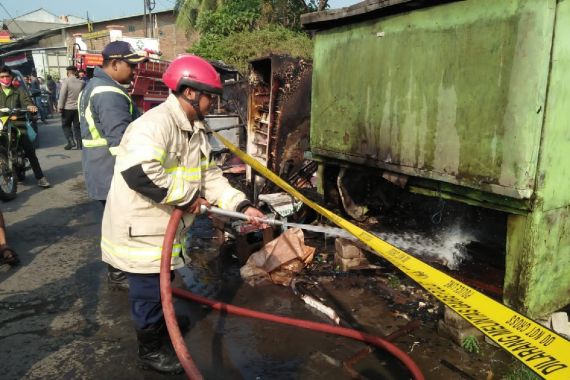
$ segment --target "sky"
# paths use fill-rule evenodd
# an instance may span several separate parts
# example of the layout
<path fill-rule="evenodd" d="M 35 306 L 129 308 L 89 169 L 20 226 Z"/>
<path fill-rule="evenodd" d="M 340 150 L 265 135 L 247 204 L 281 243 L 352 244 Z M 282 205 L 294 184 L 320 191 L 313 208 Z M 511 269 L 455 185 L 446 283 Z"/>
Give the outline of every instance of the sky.
<path fill-rule="evenodd" d="M 144 13 L 143 0 L 0 0 L 0 2 L 7 11 L 0 7 L 0 19 L 7 19 L 11 17 L 6 13 L 8 12 L 13 18 L 35 10 L 39 8 L 43 8 L 56 15 L 73 15 L 85 18 L 88 11 L 90 19 L 97 21 L 105 20 L 119 17 L 140 14 Z M 155 11 L 170 9 L 174 6 L 175 0 L 154 0 L 155 4 Z M 338 8 L 348 6 L 359 2 L 359 0 L 329 0 L 330 8 Z"/>

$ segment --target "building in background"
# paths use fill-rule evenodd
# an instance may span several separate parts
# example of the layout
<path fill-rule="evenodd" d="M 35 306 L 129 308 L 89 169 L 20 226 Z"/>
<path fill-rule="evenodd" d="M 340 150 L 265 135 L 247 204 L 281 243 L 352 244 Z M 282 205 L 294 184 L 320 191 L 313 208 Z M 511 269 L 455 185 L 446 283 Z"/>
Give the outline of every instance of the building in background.
<path fill-rule="evenodd" d="M 49 74 L 60 76 L 64 75 L 66 66 L 68 65 L 67 48 L 61 31 L 63 27 L 78 24 L 84 24 L 87 20 L 83 18 L 69 15 L 57 16 L 41 8 L 37 10 L 11 19 L 3 20 L 0 37 L 0 60 L 4 64 L 17 69 L 26 74 L 36 71 L 38 75 L 45 77 Z"/>
<path fill-rule="evenodd" d="M 9 32 L 13 39 L 17 39 L 36 34 L 43 31 L 60 28 L 63 26 L 86 23 L 87 19 L 70 15 L 57 16 L 42 8 L 11 19 L 4 19 L 2 22 L 2 29 Z"/>
<path fill-rule="evenodd" d="M 163 60 L 171 60 L 180 54 L 185 52 L 191 44 L 199 37 L 195 35 L 187 36 L 184 30 L 176 27 L 176 14 L 173 9 L 152 13 L 152 22 L 145 22 L 142 14 L 76 25 L 65 27 L 66 41 L 66 46 L 72 47 L 79 35 L 85 44 L 84 48 L 88 51 L 101 51 L 104 46 L 111 41 L 112 36 L 108 30 L 120 29 L 123 40 L 130 42 L 138 50 L 157 50 Z M 73 51 L 69 51 L 70 56 Z"/>
<path fill-rule="evenodd" d="M 194 35 L 187 36 L 185 32 L 176 26 L 176 15 L 173 9 L 153 13 L 150 22 L 147 15 L 146 23 L 143 14 L 92 22 L 71 16 L 58 17 L 42 9 L 4 22 L 4 29 L 11 33 L 13 39 L 8 43 L 0 44 L 0 64 L 8 64 L 27 75 L 34 69 L 39 76 L 52 75 L 56 77 L 65 77 L 65 67 L 73 63 L 78 49 L 88 53 L 97 53 L 115 37 L 128 41 L 138 50 L 146 50 L 165 60 L 171 60 L 185 51 L 198 36 Z M 27 31 L 30 25 L 29 33 L 15 34 L 11 31 L 19 30 L 18 25 Z M 89 66 L 93 67 L 98 62 L 94 61 Z M 62 20 L 58 25 L 57 20 Z"/>

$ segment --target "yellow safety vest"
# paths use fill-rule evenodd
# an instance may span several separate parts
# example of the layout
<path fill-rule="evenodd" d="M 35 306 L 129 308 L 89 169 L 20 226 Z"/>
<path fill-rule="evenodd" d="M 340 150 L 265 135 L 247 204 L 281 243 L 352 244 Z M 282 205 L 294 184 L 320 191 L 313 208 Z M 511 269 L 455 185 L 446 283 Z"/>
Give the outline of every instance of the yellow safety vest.
<path fill-rule="evenodd" d="M 109 145 L 106 139 L 102 137 L 96 126 L 91 109 L 91 98 L 95 95 L 105 92 L 113 92 L 118 93 L 126 97 L 129 102 L 129 112 L 133 115 L 133 103 L 131 98 L 123 91 L 116 87 L 110 86 L 99 86 L 91 91 L 86 109 L 85 110 L 85 119 L 87 122 L 88 129 L 91 135 L 91 139 L 82 139 L 83 147 L 88 148 L 104 147 Z M 108 149 L 112 155 L 117 155 L 117 147 L 112 147 Z M 82 96 L 82 91 L 79 96 L 79 109 L 82 110 L 82 106 L 81 102 Z"/>

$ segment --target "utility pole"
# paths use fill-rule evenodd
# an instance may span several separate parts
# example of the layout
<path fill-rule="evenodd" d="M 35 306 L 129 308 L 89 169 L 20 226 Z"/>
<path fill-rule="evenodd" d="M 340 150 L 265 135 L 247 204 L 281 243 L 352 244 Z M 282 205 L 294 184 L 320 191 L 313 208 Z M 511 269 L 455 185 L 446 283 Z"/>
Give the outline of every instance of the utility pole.
<path fill-rule="evenodd" d="M 155 6 L 155 0 L 146 0 L 146 7 L 148 8 L 149 14 L 150 35 L 151 38 L 154 38 L 154 25 L 152 11 L 154 10 Z"/>
<path fill-rule="evenodd" d="M 143 0 L 144 12 L 144 37 L 145 37 L 149 36 L 147 34 L 148 29 L 147 24 L 147 0 Z"/>

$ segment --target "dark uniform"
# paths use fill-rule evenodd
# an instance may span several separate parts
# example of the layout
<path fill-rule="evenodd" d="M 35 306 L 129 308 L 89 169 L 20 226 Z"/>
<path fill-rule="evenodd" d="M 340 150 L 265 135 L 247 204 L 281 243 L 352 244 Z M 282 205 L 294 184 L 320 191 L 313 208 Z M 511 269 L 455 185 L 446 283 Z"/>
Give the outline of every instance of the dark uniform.
<path fill-rule="evenodd" d="M 81 135 L 83 147 L 82 154 L 82 163 L 88 195 L 93 199 L 100 201 L 104 206 L 109 190 L 113 174 L 117 150 L 124 133 L 128 126 L 137 116 L 136 108 L 126 90 L 101 69 L 97 67 L 94 71 L 94 75 L 80 94 L 78 107 L 79 111 Z M 118 285 L 123 288 L 127 286 L 127 279 L 124 273 L 109 265 L 108 279 L 111 284 Z"/>
<path fill-rule="evenodd" d="M 120 143 L 127 126 L 137 117 L 136 108 L 126 90 L 99 68 L 95 68 L 94 75 L 82 92 L 79 99 L 79 108 L 81 135 L 83 144 L 82 164 L 88 193 L 91 198 L 102 202 L 106 200 L 114 170 L 116 150 Z"/>

